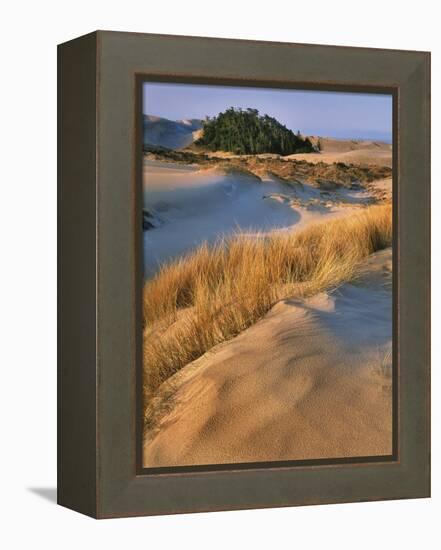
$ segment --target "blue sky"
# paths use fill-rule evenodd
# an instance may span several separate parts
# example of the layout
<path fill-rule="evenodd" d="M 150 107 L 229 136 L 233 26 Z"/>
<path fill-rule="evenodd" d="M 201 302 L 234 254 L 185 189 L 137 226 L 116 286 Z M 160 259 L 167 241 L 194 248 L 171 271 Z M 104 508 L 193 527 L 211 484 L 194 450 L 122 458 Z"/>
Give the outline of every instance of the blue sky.
<path fill-rule="evenodd" d="M 143 113 L 164 117 L 173 120 L 188 118 L 203 118 L 207 115 L 214 116 L 229 107 L 257 108 L 261 114 L 269 114 L 294 131 L 300 130 L 304 134 L 343 138 L 359 138 L 392 141 L 392 95 L 377 94 L 330 92 L 242 87 L 158 83 L 143 83 Z"/>

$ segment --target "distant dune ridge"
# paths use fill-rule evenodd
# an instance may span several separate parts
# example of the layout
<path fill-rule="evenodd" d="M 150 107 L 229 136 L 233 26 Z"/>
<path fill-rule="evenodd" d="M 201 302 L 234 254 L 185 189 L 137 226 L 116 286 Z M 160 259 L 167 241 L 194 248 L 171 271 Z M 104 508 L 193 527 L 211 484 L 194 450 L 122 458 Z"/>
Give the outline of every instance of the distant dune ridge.
<path fill-rule="evenodd" d="M 376 140 L 350 139 L 340 139 L 329 137 L 301 135 L 301 139 L 308 139 L 316 150 L 304 153 L 296 153 L 286 158 L 304 159 L 310 162 L 322 162 L 329 163 L 340 162 L 366 164 L 392 167 L 392 144 Z M 190 147 L 195 151 L 203 152 L 205 148 L 201 145 L 195 147 L 195 141 L 200 143 L 203 136 L 203 129 L 204 119 L 185 119 L 174 121 L 152 115 L 144 115 L 144 146 L 154 145 L 171 149 L 183 149 Z M 232 152 L 218 151 L 213 153 L 228 156 L 234 156 Z"/>
<path fill-rule="evenodd" d="M 191 144 L 199 134 L 193 135 L 202 128 L 203 121 L 198 119 L 186 119 L 174 121 L 164 118 L 151 115 L 144 115 L 143 122 L 143 137 L 144 145 L 155 145 L 173 149 L 177 149 L 185 147 Z"/>
<path fill-rule="evenodd" d="M 320 147 L 320 152 L 307 155 L 296 155 L 295 158 L 308 160 L 310 162 L 323 162 L 327 163 L 342 162 L 357 164 L 363 164 L 392 167 L 392 144 L 376 140 L 346 139 L 339 139 L 315 136 L 311 136 L 310 140 L 316 147 Z"/>

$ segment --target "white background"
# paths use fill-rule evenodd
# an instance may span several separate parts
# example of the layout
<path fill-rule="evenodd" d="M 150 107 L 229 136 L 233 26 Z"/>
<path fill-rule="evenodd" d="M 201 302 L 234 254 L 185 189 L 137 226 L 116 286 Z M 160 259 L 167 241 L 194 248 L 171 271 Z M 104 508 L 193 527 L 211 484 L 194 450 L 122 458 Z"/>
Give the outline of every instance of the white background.
<path fill-rule="evenodd" d="M 399 1 L 282 0 L 156 1 L 114 0 L 4 1 L 1 12 L 0 161 L 1 184 L 0 207 L 0 315 L 1 329 L 0 440 L 2 444 L 0 474 L 0 544 L 4 548 L 135 548 L 223 549 L 296 548 L 376 549 L 391 548 L 440 548 L 441 488 L 440 459 L 441 408 L 439 362 L 440 357 L 439 314 L 433 318 L 433 499 L 341 505 L 129 519 L 95 521 L 55 505 L 56 461 L 56 44 L 97 29 L 149 32 L 375 47 L 431 50 L 433 83 L 433 311 L 441 311 L 440 287 L 441 269 L 439 253 L 441 184 L 439 167 L 440 133 L 440 24 L 435 2 L 425 0 Z"/>

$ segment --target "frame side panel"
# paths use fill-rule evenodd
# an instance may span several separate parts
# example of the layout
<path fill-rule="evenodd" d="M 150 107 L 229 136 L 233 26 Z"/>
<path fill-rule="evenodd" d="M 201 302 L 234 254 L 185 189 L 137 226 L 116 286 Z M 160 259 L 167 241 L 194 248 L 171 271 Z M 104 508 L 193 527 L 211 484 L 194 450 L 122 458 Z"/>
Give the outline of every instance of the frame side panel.
<path fill-rule="evenodd" d="M 94 33 L 58 46 L 58 480 L 57 499 L 59 504 L 91 516 L 96 516 L 96 289 L 96 69 L 97 39 Z"/>
<path fill-rule="evenodd" d="M 408 477 L 413 479 L 415 490 L 419 496 L 430 497 L 430 283 L 430 74 L 430 55 L 421 53 L 419 63 L 400 90 L 400 142 L 398 204 L 399 246 L 398 266 L 399 270 L 398 301 L 400 388 L 400 459 L 408 469 Z"/>

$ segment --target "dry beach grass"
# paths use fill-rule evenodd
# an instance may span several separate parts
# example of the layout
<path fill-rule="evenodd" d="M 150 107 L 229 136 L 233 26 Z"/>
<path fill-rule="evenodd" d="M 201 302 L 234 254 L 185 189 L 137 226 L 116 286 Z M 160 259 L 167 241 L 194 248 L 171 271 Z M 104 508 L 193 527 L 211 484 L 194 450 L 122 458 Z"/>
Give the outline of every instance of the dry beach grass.
<path fill-rule="evenodd" d="M 154 278 L 145 283 L 143 297 L 144 337 L 144 395 L 147 402 L 165 380 L 218 344 L 236 336 L 265 315 L 277 301 L 283 298 L 310 296 L 337 286 L 353 277 L 359 262 L 374 252 L 391 245 L 392 233 L 391 204 L 383 204 L 361 209 L 360 213 L 344 218 L 316 224 L 299 231 L 283 231 L 260 237 L 253 237 L 237 234 L 223 240 L 211 247 L 203 245 L 191 253 L 161 268 Z M 147 428 L 150 421 L 146 418 Z"/>
<path fill-rule="evenodd" d="M 280 299 L 261 319 L 235 337 L 214 347 L 198 359 L 190 363 L 162 384 L 150 401 L 148 411 L 149 428 L 144 434 L 143 461 L 145 467 L 347 457 L 391 455 L 392 449 L 392 400 L 391 313 L 392 251 L 390 247 L 372 254 L 361 262 L 354 279 L 333 289 L 309 297 Z"/>

